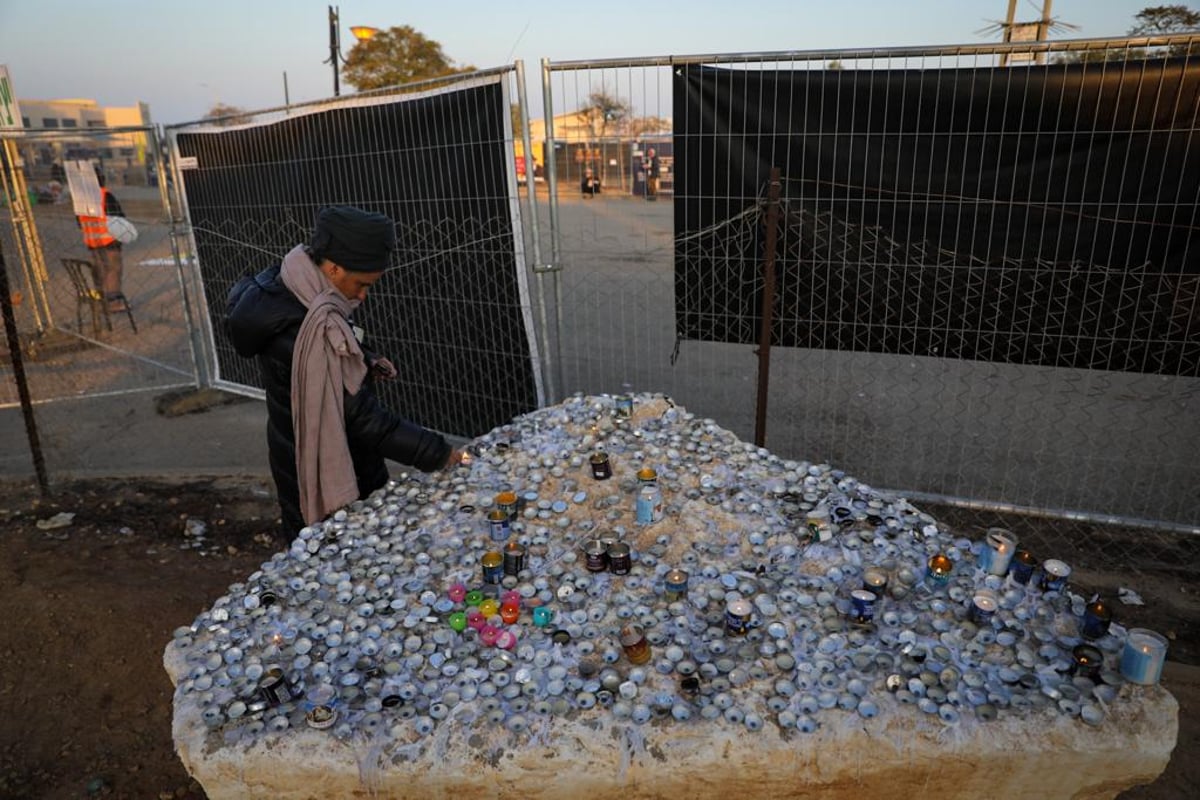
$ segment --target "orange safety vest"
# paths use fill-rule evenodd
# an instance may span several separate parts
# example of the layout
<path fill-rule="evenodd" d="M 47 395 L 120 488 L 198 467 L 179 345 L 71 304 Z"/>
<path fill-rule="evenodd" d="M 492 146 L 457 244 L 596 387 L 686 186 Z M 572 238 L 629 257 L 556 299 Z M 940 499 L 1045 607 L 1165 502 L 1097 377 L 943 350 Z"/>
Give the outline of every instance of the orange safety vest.
<path fill-rule="evenodd" d="M 105 188 L 101 188 L 101 216 L 78 216 L 81 227 L 85 246 L 90 249 L 98 249 L 107 247 L 117 240 L 109 234 L 107 226 L 107 216 L 104 211 L 109 191 Z"/>

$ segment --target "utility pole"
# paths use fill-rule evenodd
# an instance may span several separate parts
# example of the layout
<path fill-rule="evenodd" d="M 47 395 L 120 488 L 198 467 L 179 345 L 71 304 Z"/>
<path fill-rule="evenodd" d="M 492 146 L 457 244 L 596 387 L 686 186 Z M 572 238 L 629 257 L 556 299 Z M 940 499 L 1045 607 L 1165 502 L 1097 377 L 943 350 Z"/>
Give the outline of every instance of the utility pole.
<path fill-rule="evenodd" d="M 332 64 L 334 96 L 340 96 L 339 63 L 340 58 L 339 11 L 336 6 L 328 6 L 329 38 L 330 57 L 325 63 Z"/>

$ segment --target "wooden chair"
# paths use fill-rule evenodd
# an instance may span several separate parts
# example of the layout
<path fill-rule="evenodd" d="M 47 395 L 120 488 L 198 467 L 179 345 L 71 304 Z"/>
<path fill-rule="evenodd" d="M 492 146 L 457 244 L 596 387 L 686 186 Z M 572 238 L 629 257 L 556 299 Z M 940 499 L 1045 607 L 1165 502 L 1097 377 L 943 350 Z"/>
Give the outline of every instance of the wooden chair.
<path fill-rule="evenodd" d="M 82 310 L 85 305 L 89 308 L 91 316 L 93 336 L 98 337 L 100 333 L 99 319 L 103 318 L 107 331 L 112 332 L 111 316 L 105 296 L 95 285 L 95 277 L 92 262 L 75 258 L 62 258 L 61 261 L 73 285 L 76 296 L 77 329 L 82 334 Z M 137 329 L 131 309 L 124 295 L 119 295 L 132 330 L 136 335 Z"/>

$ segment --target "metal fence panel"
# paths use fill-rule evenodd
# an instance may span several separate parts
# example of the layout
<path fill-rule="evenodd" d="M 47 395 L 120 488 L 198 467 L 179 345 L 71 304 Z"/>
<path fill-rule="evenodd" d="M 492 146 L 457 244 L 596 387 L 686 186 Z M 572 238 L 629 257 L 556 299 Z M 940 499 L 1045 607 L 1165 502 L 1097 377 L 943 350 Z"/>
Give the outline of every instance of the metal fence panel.
<path fill-rule="evenodd" d="M 158 137 L 152 127 L 4 131 L 4 142 L 20 154 L 21 180 L 6 173 L 0 228 L 26 359 L 26 370 L 32 398 L 38 402 L 68 398 L 162 389 L 195 383 L 195 371 L 177 263 L 172 252 L 170 217 L 158 176 Z M 62 169 L 67 160 L 83 161 L 104 174 L 107 184 L 138 232 L 136 240 L 121 247 L 122 286 L 130 311 L 106 313 L 91 267 L 93 255 L 85 246 Z M 17 404 L 16 387 L 11 379 L 0 379 L 0 406 Z M 29 206 L 11 202 L 8 195 L 20 181 L 27 185 Z M 83 262 L 76 283 L 67 265 L 73 261 Z"/>
<path fill-rule="evenodd" d="M 347 204 L 387 213 L 396 223 L 398 268 L 378 283 L 355 319 L 369 332 L 367 346 L 393 359 L 401 369 L 398 380 L 377 387 L 383 401 L 423 424 L 457 435 L 476 435 L 536 406 L 542 397 L 517 190 L 511 113 L 513 68 L 503 68 L 309 105 L 247 114 L 228 120 L 171 127 L 170 136 L 195 251 L 212 366 L 222 384 L 252 392 L 261 383 L 255 363 L 237 356 L 222 327 L 227 293 L 236 280 L 276 264 L 293 246 L 308 241 L 316 211 L 325 204 Z"/>
<path fill-rule="evenodd" d="M 1050 515 L 1062 520 L 1104 520 L 1200 532 L 1200 471 L 1192 455 L 1200 444 L 1200 381 L 1196 377 L 958 359 L 935 353 L 860 352 L 834 341 L 823 349 L 772 347 L 765 444 L 778 455 L 834 464 L 870 484 L 897 490 L 928 502 L 947 501 L 984 517 L 998 510 Z M 678 339 L 677 257 L 695 246 L 679 217 L 688 202 L 726 206 L 728 194 L 649 201 L 634 188 L 642 178 L 618 157 L 607 165 L 616 174 L 595 197 L 580 193 L 581 180 L 598 148 L 633 159 L 651 130 L 680 112 L 687 99 L 671 95 L 671 76 L 685 64 L 709 64 L 742 71 L 841 69 L 847 82 L 880 69 L 989 74 L 1014 45 L 660 58 L 543 64 L 548 188 L 540 199 L 552 222 L 558 323 L 553 344 L 562 392 L 660 391 L 752 441 L 756 422 L 757 345 Z M 1043 71 L 1066 59 L 1112 75 L 1142 70 L 1148 57 L 1169 55 L 1196 69 L 1195 38 L 1041 43 L 1034 62 L 1014 62 L 1010 70 Z M 779 270 L 797 269 L 798 250 L 824 235 L 826 267 L 842 268 L 858 258 L 864 275 L 878 274 L 879 258 L 863 259 L 878 233 L 862 225 L 837 227 L 836 214 L 809 221 L 802 238 L 782 243 Z M 722 213 L 707 233 L 704 258 L 741 267 L 761 254 L 766 203 L 752 197 L 735 212 Z M 1194 283 L 1182 276 L 1172 287 L 1173 333 L 1195 362 L 1200 344 L 1200 316 Z M 877 305 L 883 287 L 865 281 L 853 289 L 864 327 L 880 321 L 888 310 Z M 1135 315 L 1160 302 L 1131 277 L 1118 300 L 1121 313 Z M 1196 196 L 1186 195 L 1160 199 L 1177 205 L 1182 226 L 1196 226 Z M 918 303 L 932 303 L 934 289 L 917 281 L 916 265 L 903 261 Z M 1164 133 L 1175 140 L 1195 141 L 1195 112 Z M 890 97 L 907 114 L 931 113 L 919 95 Z M 721 294 L 709 299 L 716 314 L 740 298 Z M 763 279 L 757 268 L 736 277 L 758 289 Z M 1154 352 L 1158 341 L 1129 341 L 1142 352 Z M 830 246 L 838 237 L 854 239 L 853 247 Z"/>

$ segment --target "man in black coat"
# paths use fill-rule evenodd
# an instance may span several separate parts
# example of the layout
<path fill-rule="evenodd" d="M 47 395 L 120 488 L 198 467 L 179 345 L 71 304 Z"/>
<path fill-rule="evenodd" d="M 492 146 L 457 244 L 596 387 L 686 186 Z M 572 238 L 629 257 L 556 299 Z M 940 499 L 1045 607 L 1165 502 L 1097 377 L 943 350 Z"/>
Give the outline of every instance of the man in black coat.
<path fill-rule="evenodd" d="M 388 481 L 385 457 L 428 472 L 459 463 L 462 457 L 443 437 L 393 413 L 379 402 L 370 379 L 395 377 L 396 370 L 389 360 L 362 351 L 355 340 L 362 332 L 350 326 L 349 315 L 384 272 L 395 242 L 394 225 L 388 217 L 345 206 L 321 208 L 310 244 L 294 248 L 280 264 L 235 284 L 228 297 L 227 331 L 239 356 L 256 358 L 261 369 L 268 410 L 267 434 L 270 466 L 276 486 L 284 529 L 290 536 L 349 501 L 364 498 Z M 340 405 L 344 443 L 336 425 L 321 417 Z M 332 402 L 309 396 L 331 386 L 337 387 Z M 320 409 L 298 423 L 293 415 L 306 416 L 305 407 Z M 314 350 L 317 354 L 316 369 L 305 361 Z M 303 438 L 298 460 L 297 433 Z M 327 341 L 334 341 L 334 347 L 324 354 Z M 330 483 L 340 487 L 341 493 L 328 489 Z M 306 321 L 319 330 L 304 328 Z M 330 435 L 337 441 L 327 447 Z"/>

